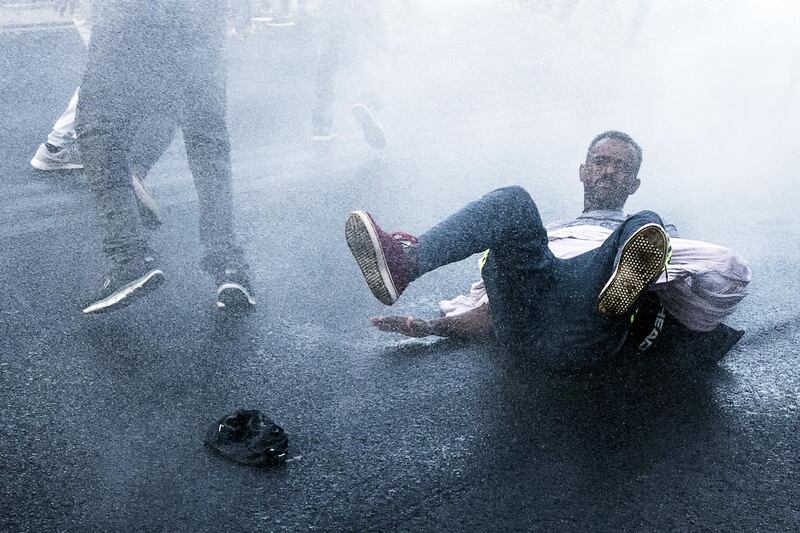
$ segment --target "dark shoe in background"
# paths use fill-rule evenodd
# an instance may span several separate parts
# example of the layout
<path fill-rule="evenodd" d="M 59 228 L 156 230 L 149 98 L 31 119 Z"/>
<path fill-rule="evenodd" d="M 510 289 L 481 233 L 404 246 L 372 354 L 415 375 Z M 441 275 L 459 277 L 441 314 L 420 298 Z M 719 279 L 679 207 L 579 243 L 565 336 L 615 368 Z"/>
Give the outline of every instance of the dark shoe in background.
<path fill-rule="evenodd" d="M 352 114 L 362 130 L 366 141 L 373 149 L 382 149 L 386 147 L 387 142 L 383 128 L 377 120 L 373 111 L 369 106 L 363 103 L 358 103 L 353 106 L 352 110 Z"/>
<path fill-rule="evenodd" d="M 219 420 L 209 428 L 204 441 L 205 445 L 226 458 L 242 465 L 266 467 L 280 465 L 287 460 L 288 438 L 283 429 L 257 410 L 237 410 Z"/>

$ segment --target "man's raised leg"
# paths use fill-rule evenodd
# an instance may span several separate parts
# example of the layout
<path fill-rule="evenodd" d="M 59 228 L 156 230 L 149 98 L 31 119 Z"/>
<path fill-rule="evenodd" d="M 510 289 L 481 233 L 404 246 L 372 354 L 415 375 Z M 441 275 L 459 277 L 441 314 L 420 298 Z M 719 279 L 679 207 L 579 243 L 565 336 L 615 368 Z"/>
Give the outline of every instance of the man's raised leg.
<path fill-rule="evenodd" d="M 665 269 L 669 259 L 670 249 L 669 238 L 659 216 L 651 211 L 642 211 L 628 218 L 595 252 L 593 262 L 598 265 L 604 265 L 599 269 L 606 272 L 608 277 L 598 294 L 597 309 L 603 316 L 616 317 L 624 315 L 632 309 L 640 297 Z"/>
<path fill-rule="evenodd" d="M 392 305 L 413 279 L 444 265 L 462 260 L 476 253 L 491 249 L 493 255 L 510 269 L 519 264 L 533 270 L 547 270 L 556 261 L 548 246 L 547 235 L 536 206 L 528 193 L 522 187 L 507 187 L 496 190 L 469 204 L 419 237 L 402 232 L 387 233 L 377 225 L 371 215 L 363 211 L 352 212 L 346 223 L 345 234 L 349 246 L 373 294 L 386 305 Z"/>

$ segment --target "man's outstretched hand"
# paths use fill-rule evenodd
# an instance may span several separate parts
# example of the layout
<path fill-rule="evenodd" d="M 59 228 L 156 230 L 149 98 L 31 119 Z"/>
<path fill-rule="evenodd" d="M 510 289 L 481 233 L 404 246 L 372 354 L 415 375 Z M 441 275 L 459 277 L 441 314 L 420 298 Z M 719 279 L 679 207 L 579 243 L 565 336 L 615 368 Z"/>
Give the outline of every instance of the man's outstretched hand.
<path fill-rule="evenodd" d="M 489 303 L 460 314 L 427 320 L 415 318 L 411 316 L 381 316 L 369 318 L 375 327 L 382 331 L 401 334 L 406 336 L 419 338 L 433 335 L 443 337 L 452 337 L 465 339 L 482 340 L 489 339 L 494 337 L 489 311 Z"/>
<path fill-rule="evenodd" d="M 430 322 L 410 316 L 378 316 L 370 318 L 371 323 L 378 329 L 385 332 L 398 333 L 406 336 L 419 338 L 428 336 L 432 334 Z"/>

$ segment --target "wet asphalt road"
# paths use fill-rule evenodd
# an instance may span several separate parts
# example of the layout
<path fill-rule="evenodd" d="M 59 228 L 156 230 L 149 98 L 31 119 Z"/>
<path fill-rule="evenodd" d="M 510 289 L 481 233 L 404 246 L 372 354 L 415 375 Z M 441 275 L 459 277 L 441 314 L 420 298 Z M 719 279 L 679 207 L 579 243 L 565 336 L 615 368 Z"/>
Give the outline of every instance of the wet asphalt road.
<path fill-rule="evenodd" d="M 0 223 L 0 529 L 5 531 L 536 530 L 796 530 L 800 528 L 800 383 L 796 305 L 798 281 L 796 182 L 778 192 L 698 188 L 690 200 L 681 194 L 692 172 L 672 190 L 663 183 L 680 159 L 655 118 L 636 118 L 647 91 L 610 85 L 558 100 L 563 88 L 543 83 L 560 75 L 553 65 L 531 59 L 512 68 L 538 82 L 530 91 L 491 82 L 505 73 L 490 57 L 455 72 L 451 82 L 436 71 L 464 52 L 465 43 L 446 33 L 441 58 L 421 67 L 413 49 L 397 62 L 405 82 L 389 100 L 384 117 L 391 146 L 378 154 L 363 144 L 342 102 L 339 138 L 326 149 L 308 143 L 311 92 L 308 50 L 289 34 L 259 36 L 231 44 L 230 109 L 238 224 L 252 267 L 259 309 L 242 320 L 227 319 L 213 308 L 213 284 L 198 269 L 197 204 L 180 142 L 175 143 L 147 178 L 165 213 L 166 225 L 151 240 L 163 257 L 168 283 L 145 301 L 110 316 L 84 318 L 77 310 L 105 270 L 88 193 L 79 172 L 37 173 L 27 163 L 79 81 L 84 56 L 75 33 L 58 31 L 0 34 L 3 124 Z M 555 375 L 538 370 L 534 361 L 515 361 L 491 345 L 406 341 L 371 330 L 365 317 L 386 312 L 367 292 L 343 242 L 343 220 L 352 208 L 369 208 L 387 227 L 421 231 L 468 200 L 496 187 L 517 182 L 531 189 L 546 219 L 574 215 L 580 208 L 576 169 L 591 136 L 613 126 L 639 133 L 651 166 L 643 168 L 643 187 L 628 207 L 664 210 L 688 235 L 730 245 L 749 259 L 755 273 L 749 297 L 729 322 L 748 333 L 721 364 L 701 370 L 688 363 L 652 362 L 601 374 Z M 290 439 L 290 463 L 269 472 L 235 466 L 207 453 L 201 441 L 206 426 L 236 407 L 261 408 L 286 429 Z M 423 278 L 405 294 L 397 312 L 433 316 L 437 300 L 465 290 L 477 275 L 471 259 Z M 767 228 L 781 226 L 781 236 L 766 238 Z M 484 86 L 461 84 L 466 79 L 484 79 Z"/>

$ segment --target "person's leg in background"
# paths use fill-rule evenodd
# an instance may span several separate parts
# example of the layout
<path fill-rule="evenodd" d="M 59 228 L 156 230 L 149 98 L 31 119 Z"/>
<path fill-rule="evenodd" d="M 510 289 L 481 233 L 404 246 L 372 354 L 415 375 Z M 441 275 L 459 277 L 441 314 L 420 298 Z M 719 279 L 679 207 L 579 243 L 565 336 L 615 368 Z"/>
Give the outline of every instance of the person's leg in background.
<path fill-rule="evenodd" d="M 229 25 L 228 31 L 228 35 L 233 36 L 238 36 L 245 32 L 251 24 L 252 14 L 252 4 L 251 0 L 228 0 L 227 4 Z"/>
<path fill-rule="evenodd" d="M 323 38 L 314 73 L 315 102 L 312 112 L 312 140 L 319 142 L 331 141 L 335 136 L 333 128 L 333 107 L 335 99 L 336 85 L 336 74 L 341 52 L 339 45 L 334 36 L 326 33 Z"/>
<path fill-rule="evenodd" d="M 387 29 L 383 14 L 381 2 L 361 0 L 349 0 L 345 3 L 349 21 L 345 27 L 350 29 L 350 47 L 353 57 L 350 63 L 353 67 L 353 78 L 357 86 L 353 94 L 357 99 L 351 110 L 354 118 L 362 130 L 366 142 L 375 149 L 383 149 L 387 143 L 384 129 L 377 117 L 383 107 L 382 95 L 387 85 L 387 70 L 390 60 L 386 57 L 387 47 Z M 359 28 L 358 33 L 351 30 L 355 27 Z"/>
<path fill-rule="evenodd" d="M 66 109 L 54 124 L 46 142 L 41 144 L 38 148 L 30 163 L 35 168 L 42 171 L 79 169 L 83 168 L 76 137 L 75 126 L 76 112 L 80 88 L 73 93 Z M 76 8 L 73 14 L 73 21 L 84 45 L 88 48 L 91 34 L 90 11 L 91 6 L 89 0 L 84 0 Z"/>
<path fill-rule="evenodd" d="M 312 113 L 313 140 L 320 142 L 329 141 L 335 138 L 333 124 L 337 87 L 337 82 L 344 78 L 348 87 L 347 96 L 351 103 L 354 96 L 358 100 L 352 108 L 353 116 L 361 128 L 368 145 L 380 150 L 386 146 L 385 134 L 375 115 L 381 104 L 374 88 L 374 82 L 383 66 L 375 67 L 379 62 L 368 61 L 365 65 L 366 58 L 374 58 L 380 47 L 376 40 L 381 34 L 379 21 L 380 9 L 374 6 L 351 0 L 324 4 L 319 11 L 317 22 L 320 46 L 314 78 L 315 101 Z"/>
<path fill-rule="evenodd" d="M 152 122 L 147 119 L 131 124 L 133 136 L 126 136 L 131 139 L 130 156 L 131 180 L 143 223 L 149 228 L 155 228 L 162 222 L 157 203 L 143 181 L 150 168 L 164 152 L 174 136 L 175 125 L 169 126 L 169 121 Z M 36 169 L 45 171 L 56 170 L 83 169 L 83 164 L 76 131 L 76 114 L 80 92 L 80 86 L 72 96 L 67 108 L 53 126 L 46 143 L 41 144 L 31 161 L 31 165 Z M 71 15 L 84 45 L 88 50 L 91 37 L 91 0 L 82 0 Z"/>
<path fill-rule="evenodd" d="M 292 10 L 292 4 L 291 0 L 279 0 L 276 2 L 274 1 L 270 2 L 272 16 L 270 20 L 266 21 L 266 26 L 283 27 L 295 25 L 295 16 Z M 279 7 L 276 11 L 273 6 L 278 2 Z"/>
<path fill-rule="evenodd" d="M 331 141 L 335 136 L 333 125 L 334 111 L 337 89 L 337 80 L 346 46 L 346 30 L 340 6 L 327 2 L 320 6 L 315 22 L 318 52 L 314 73 L 314 103 L 312 111 L 312 140 L 319 142 Z"/>

